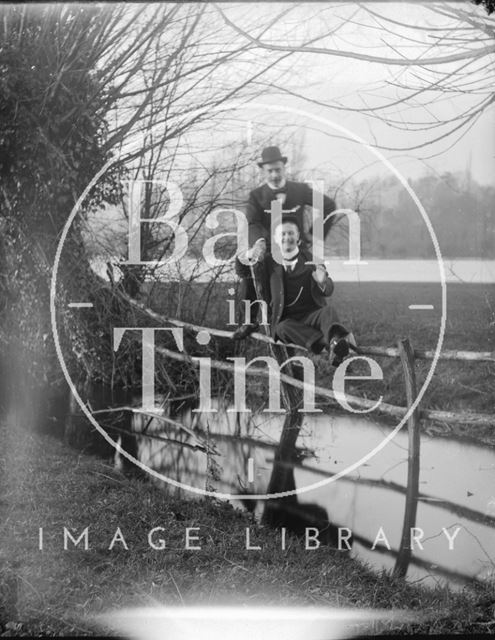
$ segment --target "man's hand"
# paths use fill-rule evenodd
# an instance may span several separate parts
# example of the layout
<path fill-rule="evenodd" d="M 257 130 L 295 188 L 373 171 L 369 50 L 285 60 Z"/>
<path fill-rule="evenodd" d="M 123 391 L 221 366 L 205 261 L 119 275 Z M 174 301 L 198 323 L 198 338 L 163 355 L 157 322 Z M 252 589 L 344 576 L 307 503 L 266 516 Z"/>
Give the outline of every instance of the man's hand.
<path fill-rule="evenodd" d="M 317 265 L 315 269 L 312 273 L 312 276 L 319 286 L 323 287 L 325 284 L 327 280 L 328 276 L 326 269 L 323 265 Z"/>
<path fill-rule="evenodd" d="M 246 257 L 251 261 L 256 263 L 262 260 L 266 251 L 266 242 L 264 238 L 259 238 L 255 243 L 251 249 L 246 252 Z"/>

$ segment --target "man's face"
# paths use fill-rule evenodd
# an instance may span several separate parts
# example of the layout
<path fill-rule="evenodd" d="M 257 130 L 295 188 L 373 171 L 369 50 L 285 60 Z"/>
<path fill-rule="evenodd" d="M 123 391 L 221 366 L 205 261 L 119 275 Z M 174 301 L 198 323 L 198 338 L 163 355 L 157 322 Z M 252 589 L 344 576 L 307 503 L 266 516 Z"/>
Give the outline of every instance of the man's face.
<path fill-rule="evenodd" d="M 281 161 L 276 161 L 278 162 L 268 163 L 262 165 L 262 172 L 265 180 L 276 187 L 280 186 L 285 178 L 285 164 Z"/>
<path fill-rule="evenodd" d="M 277 226 L 274 233 L 274 240 L 279 247 L 283 256 L 292 253 L 298 247 L 300 234 L 297 225 L 291 222 L 283 223 Z"/>

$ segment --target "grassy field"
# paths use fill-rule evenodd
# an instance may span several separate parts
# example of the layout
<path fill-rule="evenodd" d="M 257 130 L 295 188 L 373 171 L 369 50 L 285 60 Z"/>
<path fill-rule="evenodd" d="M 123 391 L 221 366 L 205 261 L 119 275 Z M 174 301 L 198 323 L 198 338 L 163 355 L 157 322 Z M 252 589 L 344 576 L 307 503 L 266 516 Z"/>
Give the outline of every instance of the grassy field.
<path fill-rule="evenodd" d="M 427 590 L 371 571 L 345 555 L 323 547 L 310 552 L 304 550 L 301 542 L 293 537 L 285 552 L 280 547 L 280 534 L 254 523 L 248 515 L 233 510 L 229 505 L 210 500 L 186 501 L 170 497 L 164 489 L 138 479 L 129 479 L 103 461 L 71 450 L 55 439 L 30 433 L 20 424 L 5 420 L 0 426 L 0 635 L 74 635 L 103 633 L 91 617 L 109 609 L 160 603 L 172 605 L 217 604 L 391 608 L 422 612 L 425 621 L 385 629 L 402 633 L 485 633 L 494 631 L 494 584 L 454 594 L 446 588 Z M 416 348 L 433 348 L 438 338 L 440 310 L 438 289 L 430 285 L 339 284 L 333 299 L 344 322 L 354 330 L 361 344 L 394 346 L 398 338 L 409 337 Z M 444 347 L 450 349 L 495 350 L 494 286 L 449 285 Z M 440 363 L 426 395 L 426 407 L 494 413 L 493 364 Z M 206 306 L 204 287 L 181 292 L 182 317 L 224 328 L 228 319 L 227 286 L 216 286 Z M 400 367 L 396 361 L 382 358 L 385 400 L 399 404 L 404 401 Z M 63 548 L 63 526 L 78 535 L 89 526 L 89 549 Z M 148 546 L 147 533 L 155 526 L 165 527 L 166 550 L 156 551 Z M 195 551 L 184 549 L 185 529 L 200 526 L 202 550 Z M 177 291 L 168 291 L 165 304 L 162 290 L 154 307 L 177 316 Z M 331 384 L 331 372 L 326 361 L 318 361 L 318 383 Z M 245 550 L 245 528 L 249 526 L 261 551 Z M 411 312 L 408 304 L 434 304 L 434 312 Z M 118 526 L 124 535 L 128 550 L 120 543 L 108 548 Z M 251 340 L 239 350 L 252 356 L 259 347 Z M 38 527 L 44 528 L 44 550 L 38 550 Z M 450 433 L 450 426 L 425 424 L 426 428 Z M 464 434 L 480 437 L 479 429 L 466 428 Z M 418 364 L 418 375 L 424 377 L 428 364 Z"/>
<path fill-rule="evenodd" d="M 301 541 L 291 538 L 286 551 L 281 551 L 279 534 L 253 523 L 248 516 L 216 501 L 182 501 L 171 498 L 160 488 L 139 480 L 130 480 L 101 460 L 77 453 L 51 437 L 32 435 L 13 421 L 0 423 L 0 466 L 2 470 L 0 512 L 0 595 L 0 635 L 79 635 L 111 632 L 96 625 L 92 617 L 110 609 L 132 606 L 217 604 L 343 607 L 404 609 L 422 616 L 422 623 L 388 626 L 384 631 L 402 633 L 484 633 L 493 630 L 493 603 L 495 599 L 494 585 L 454 594 L 444 587 L 429 591 L 371 571 L 341 553 L 324 548 L 304 552 Z M 63 526 L 78 535 L 89 526 L 89 548 L 63 548 Z M 167 549 L 155 552 L 148 546 L 147 533 L 155 526 L 162 526 Z M 201 551 L 184 550 L 185 527 L 199 527 Z M 245 528 L 249 525 L 260 551 L 245 550 Z M 129 550 L 119 542 L 110 551 L 109 544 L 119 526 Z M 38 550 L 38 527 L 44 528 L 43 551 Z M 375 632 L 379 630 L 358 628 L 356 632 Z M 9 605 L 7 594 L 14 594 Z"/>
<path fill-rule="evenodd" d="M 495 351 L 495 285 L 467 284 L 447 284 L 447 302 L 445 313 L 442 308 L 440 285 L 425 283 L 337 283 L 331 300 L 340 314 L 342 322 L 354 331 L 359 344 L 369 346 L 396 346 L 399 339 L 409 338 L 415 349 L 435 349 L 440 339 L 440 327 L 444 321 L 443 350 Z M 493 384 L 495 363 L 445 362 L 440 361 L 425 394 L 422 406 L 432 409 L 461 412 L 466 411 L 493 414 L 495 405 L 495 388 Z M 152 307 L 166 314 L 209 326 L 225 329 L 229 329 L 228 300 L 234 297 L 228 293 L 229 285 L 217 284 L 210 290 L 204 285 L 172 285 L 156 287 L 149 301 Z M 387 403 L 405 405 L 405 393 L 401 367 L 398 359 L 375 357 L 384 372 L 384 381 L 376 388 Z M 492 428 L 451 426 L 444 424 L 427 425 L 427 429 L 440 433 L 449 433 L 453 431 L 461 435 L 491 437 Z M 325 358 L 316 357 L 318 370 L 317 383 L 330 387 L 333 373 Z M 431 367 L 431 361 L 417 361 L 416 369 L 418 384 L 422 385 Z M 240 351 L 248 357 L 261 354 L 263 347 L 251 340 Z M 411 304 L 431 304 L 435 309 L 426 311 L 409 310 Z M 350 393 L 363 394 L 363 384 L 357 383 L 349 386 Z"/>
<path fill-rule="evenodd" d="M 396 344 L 399 338 L 409 338 L 415 349 L 434 349 L 439 339 L 442 316 L 439 286 L 428 284 L 386 284 L 370 283 L 359 285 L 343 283 L 337 289 L 335 301 L 349 325 L 355 328 L 360 344 L 391 346 Z M 445 331 L 442 349 L 448 350 L 495 351 L 495 285 L 448 284 L 447 289 L 447 306 L 445 312 Z M 424 407 L 453 411 L 471 411 L 493 414 L 495 405 L 495 389 L 492 382 L 495 371 L 495 363 L 445 362 L 440 361 L 424 398 Z M 394 404 L 403 404 L 405 400 L 402 374 L 397 360 L 380 359 L 386 385 L 385 399 Z M 422 384 L 432 361 L 417 361 L 418 382 Z M 410 311 L 408 304 L 434 304 L 434 311 Z"/>

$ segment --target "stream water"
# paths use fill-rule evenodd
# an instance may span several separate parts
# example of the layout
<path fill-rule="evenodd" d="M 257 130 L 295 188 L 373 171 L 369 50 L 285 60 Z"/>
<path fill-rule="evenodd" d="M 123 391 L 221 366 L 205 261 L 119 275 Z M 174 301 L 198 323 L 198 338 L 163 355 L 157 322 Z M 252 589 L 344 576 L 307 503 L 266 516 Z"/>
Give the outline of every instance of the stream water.
<path fill-rule="evenodd" d="M 348 475 L 335 479 L 334 475 L 354 463 L 380 443 L 390 431 L 390 427 L 373 421 L 342 415 L 310 414 L 305 416 L 297 444 L 301 454 L 300 461 L 293 470 L 297 489 L 306 489 L 317 482 L 321 485 L 298 495 L 299 504 L 315 503 L 326 510 L 330 523 L 351 529 L 354 537 L 352 554 L 377 570 L 393 568 L 402 531 L 407 473 L 407 433 L 403 429 L 373 457 Z M 421 437 L 420 498 L 416 521 L 417 539 L 407 579 L 432 584 L 446 580 L 454 587 L 471 580 L 486 580 L 495 577 L 495 449 L 450 438 Z M 221 493 L 242 493 L 261 494 L 266 491 L 284 416 L 271 414 L 239 414 L 220 407 L 217 413 L 201 414 L 185 411 L 177 420 L 214 447 L 216 454 L 208 456 L 201 450 L 186 447 L 179 443 L 195 444 L 193 436 L 176 427 L 136 414 L 133 419 L 133 429 L 168 438 L 176 442 L 164 442 L 141 437 L 138 443 L 138 455 L 140 460 L 168 477 L 193 487 L 212 488 Z M 261 500 L 255 504 L 255 513 L 261 514 L 264 506 Z M 234 504 L 242 506 L 241 500 L 233 500 Z M 375 549 L 370 549 L 379 535 Z"/>

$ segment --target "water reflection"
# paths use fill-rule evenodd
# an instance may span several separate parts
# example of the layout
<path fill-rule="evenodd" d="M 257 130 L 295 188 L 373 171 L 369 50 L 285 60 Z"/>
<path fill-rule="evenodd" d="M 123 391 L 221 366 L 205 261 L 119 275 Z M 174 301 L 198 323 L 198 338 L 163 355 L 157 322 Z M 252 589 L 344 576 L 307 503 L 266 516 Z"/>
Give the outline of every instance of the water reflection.
<path fill-rule="evenodd" d="M 331 523 L 351 528 L 354 538 L 353 554 L 378 569 L 392 569 L 401 536 L 407 473 L 407 434 L 403 431 L 372 458 L 349 475 L 333 481 L 333 476 L 358 460 L 382 441 L 389 431 L 387 426 L 360 418 L 319 414 L 305 416 L 298 442 L 298 460 L 293 469 L 296 488 L 307 487 L 328 479 L 326 483 L 298 496 L 301 504 L 316 503 L 328 512 Z M 418 505 L 416 543 L 407 578 L 431 583 L 447 579 L 452 585 L 461 584 L 467 579 L 493 579 L 495 572 L 495 451 L 491 448 L 450 439 L 423 437 L 421 445 L 420 501 Z M 167 442 L 140 437 L 137 456 L 145 463 L 169 477 L 186 484 L 223 493 L 260 494 L 266 492 L 284 416 L 227 412 L 217 405 L 218 413 L 202 414 L 186 411 L 176 419 L 188 430 L 138 415 L 134 416 L 133 429 L 168 438 Z M 259 500 L 254 506 L 256 513 L 261 514 L 264 504 Z M 378 535 L 375 550 L 371 548 Z"/>

